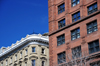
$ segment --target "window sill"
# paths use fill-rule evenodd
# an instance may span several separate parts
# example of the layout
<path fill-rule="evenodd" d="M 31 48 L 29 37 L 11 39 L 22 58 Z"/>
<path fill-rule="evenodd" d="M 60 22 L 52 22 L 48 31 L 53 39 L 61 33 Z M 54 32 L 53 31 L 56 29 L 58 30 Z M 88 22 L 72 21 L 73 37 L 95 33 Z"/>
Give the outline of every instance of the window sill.
<path fill-rule="evenodd" d="M 46 54 L 42 54 L 41 52 L 41 55 L 46 56 Z"/>
<path fill-rule="evenodd" d="M 36 52 L 32 52 L 31 54 L 30 52 L 30 56 L 32 54 L 38 54 Z"/>
<path fill-rule="evenodd" d="M 27 55 L 23 56 L 25 57 L 29 56 Z"/>
<path fill-rule="evenodd" d="M 91 33 L 87 34 L 87 36 L 92 35 L 90 34 L 94 34 L 98 32 L 98 31 L 98 30 Z"/>
<path fill-rule="evenodd" d="M 23 58 L 18 59 L 21 60 Z"/>

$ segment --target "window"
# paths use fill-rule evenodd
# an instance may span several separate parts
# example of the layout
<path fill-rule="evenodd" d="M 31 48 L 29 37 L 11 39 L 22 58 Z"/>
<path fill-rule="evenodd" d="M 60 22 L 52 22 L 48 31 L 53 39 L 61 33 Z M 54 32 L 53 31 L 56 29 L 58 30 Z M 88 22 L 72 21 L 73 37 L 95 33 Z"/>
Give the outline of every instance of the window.
<path fill-rule="evenodd" d="M 89 51 L 90 54 L 95 52 L 99 51 L 99 40 L 98 40 L 88 43 Z"/>
<path fill-rule="evenodd" d="M 57 37 L 57 44 L 58 46 L 64 44 L 65 42 L 65 35 L 64 34 L 62 35 Z"/>
<path fill-rule="evenodd" d="M 97 8 L 97 3 L 94 4 L 88 7 L 88 15 L 94 13 L 92 12 L 96 12 L 98 9 Z"/>
<path fill-rule="evenodd" d="M 28 50 L 26 48 L 26 56 L 28 54 Z"/>
<path fill-rule="evenodd" d="M 20 52 L 20 58 L 22 58 L 22 52 Z"/>
<path fill-rule="evenodd" d="M 32 66 L 35 66 L 35 60 L 32 60 Z"/>
<path fill-rule="evenodd" d="M 2 61 L 1 66 L 3 66 L 3 62 Z"/>
<path fill-rule="evenodd" d="M 35 52 L 35 47 L 32 47 L 32 52 Z"/>
<path fill-rule="evenodd" d="M 11 56 L 10 61 L 12 64 L 12 58 Z"/>
<path fill-rule="evenodd" d="M 97 27 L 97 21 L 94 21 L 88 24 L 87 25 L 87 34 L 89 34 L 98 30 Z"/>
<path fill-rule="evenodd" d="M 93 63 L 90 64 L 90 66 L 100 66 L 100 61 Z"/>
<path fill-rule="evenodd" d="M 25 66 L 27 66 L 27 62 L 25 62 Z"/>
<path fill-rule="evenodd" d="M 42 54 L 45 54 L 45 50 L 46 49 L 42 48 Z"/>
<path fill-rule="evenodd" d="M 65 11 L 65 4 L 64 3 L 58 6 L 58 14 L 59 14 Z"/>
<path fill-rule="evenodd" d="M 6 59 L 6 65 L 8 65 L 8 61 Z"/>
<path fill-rule="evenodd" d="M 73 7 L 80 3 L 80 0 L 71 0 L 72 6 Z"/>
<path fill-rule="evenodd" d="M 59 29 L 65 26 L 65 19 L 62 20 L 58 22 L 58 27 Z"/>
<path fill-rule="evenodd" d="M 63 53 L 59 53 L 58 56 L 58 64 L 66 62 L 66 57 L 65 52 L 61 52 Z"/>
<path fill-rule="evenodd" d="M 15 55 L 15 60 L 17 60 L 17 55 Z"/>
<path fill-rule="evenodd" d="M 42 61 L 42 66 L 45 66 L 45 61 Z"/>
<path fill-rule="evenodd" d="M 74 59 L 80 57 L 81 57 L 81 46 L 79 46 L 72 49 L 72 58 Z"/>
<path fill-rule="evenodd" d="M 80 12 L 78 12 L 72 15 L 72 22 L 74 22 L 80 19 Z"/>
<path fill-rule="evenodd" d="M 71 31 L 71 40 L 76 40 L 74 39 L 80 38 L 80 29 L 78 28 Z"/>

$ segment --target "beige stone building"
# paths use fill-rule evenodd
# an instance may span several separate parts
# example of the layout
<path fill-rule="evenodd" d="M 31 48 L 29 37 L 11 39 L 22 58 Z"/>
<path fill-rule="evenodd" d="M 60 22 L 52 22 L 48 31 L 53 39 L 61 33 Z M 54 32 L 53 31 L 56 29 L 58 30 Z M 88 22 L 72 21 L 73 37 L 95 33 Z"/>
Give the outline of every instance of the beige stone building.
<path fill-rule="evenodd" d="M 36 35 L 38 34 L 31 34 L 33 35 L 28 35 L 24 38 L 23 38 L 19 41 L 18 41 L 14 44 L 13 44 L 9 47 L 2 47 L 0 50 L 0 66 L 49 66 L 49 41 L 48 36 L 44 36 L 40 34 Z"/>

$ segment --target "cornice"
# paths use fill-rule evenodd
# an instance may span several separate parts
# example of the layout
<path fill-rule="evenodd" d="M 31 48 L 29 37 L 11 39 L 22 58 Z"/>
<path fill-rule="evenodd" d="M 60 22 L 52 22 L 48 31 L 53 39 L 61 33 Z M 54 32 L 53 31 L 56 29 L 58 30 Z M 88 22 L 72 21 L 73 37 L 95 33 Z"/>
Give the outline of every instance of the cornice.
<path fill-rule="evenodd" d="M 35 42 L 36 43 L 37 41 L 37 44 L 46 46 L 49 46 L 49 40 L 48 36 L 43 36 L 40 34 L 31 34 L 33 35 L 28 35 L 24 38 L 22 38 L 19 42 L 18 40 L 15 44 L 11 44 L 14 45 L 10 47 L 5 50 L 4 52 L 0 53 L 0 57 L 1 57 L 6 54 L 9 53 L 19 47 L 23 45 L 28 42 L 30 42 L 27 44 L 31 44 Z M 46 45 L 46 44 L 47 44 L 48 45 Z M 2 49 L 2 48 L 1 47 L 1 49 Z"/>

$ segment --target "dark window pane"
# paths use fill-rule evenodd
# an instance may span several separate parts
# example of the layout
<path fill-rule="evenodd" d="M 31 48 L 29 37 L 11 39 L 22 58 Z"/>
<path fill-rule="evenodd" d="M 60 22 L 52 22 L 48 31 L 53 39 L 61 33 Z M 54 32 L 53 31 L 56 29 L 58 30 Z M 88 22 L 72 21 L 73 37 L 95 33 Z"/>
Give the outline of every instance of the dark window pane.
<path fill-rule="evenodd" d="M 93 13 L 93 12 L 97 11 L 97 3 L 94 4 L 88 7 L 88 15 Z"/>
<path fill-rule="evenodd" d="M 57 37 L 57 44 L 58 46 L 64 44 L 65 42 L 65 35 L 64 34 L 62 35 Z"/>
<path fill-rule="evenodd" d="M 71 40 L 76 40 L 74 39 L 80 38 L 80 29 L 78 28 L 71 31 Z"/>
<path fill-rule="evenodd" d="M 98 30 L 97 27 L 97 21 L 94 21 L 88 24 L 87 25 L 87 34 L 89 34 L 93 32 Z"/>
<path fill-rule="evenodd" d="M 99 51 L 99 41 L 98 40 L 88 43 L 89 48 L 89 52 L 90 54 L 95 52 Z"/>
<path fill-rule="evenodd" d="M 59 29 L 65 26 L 65 19 L 62 20 L 58 22 L 58 27 Z"/>
<path fill-rule="evenodd" d="M 66 57 L 65 52 L 61 52 L 63 53 L 59 53 L 58 56 L 58 64 L 66 62 Z"/>
<path fill-rule="evenodd" d="M 74 22 L 80 19 L 80 12 L 78 12 L 72 15 L 72 22 Z"/>
<path fill-rule="evenodd" d="M 71 1 L 72 7 L 80 3 L 80 1 L 78 0 L 73 0 Z"/>
<path fill-rule="evenodd" d="M 65 11 L 65 4 L 64 3 L 59 6 L 58 7 L 58 14 L 59 14 Z"/>

